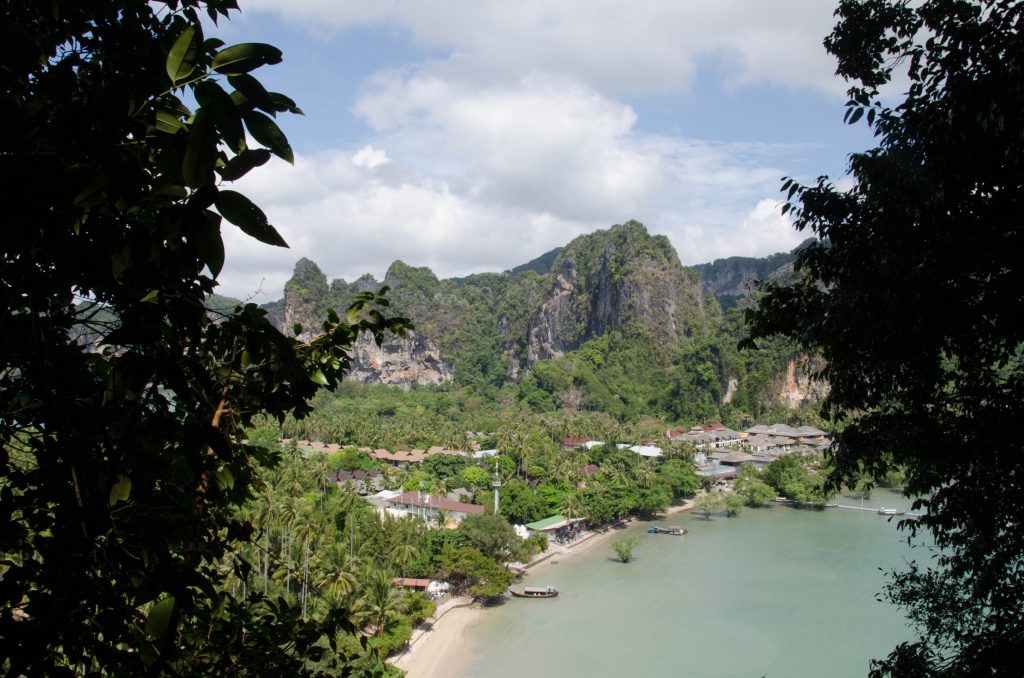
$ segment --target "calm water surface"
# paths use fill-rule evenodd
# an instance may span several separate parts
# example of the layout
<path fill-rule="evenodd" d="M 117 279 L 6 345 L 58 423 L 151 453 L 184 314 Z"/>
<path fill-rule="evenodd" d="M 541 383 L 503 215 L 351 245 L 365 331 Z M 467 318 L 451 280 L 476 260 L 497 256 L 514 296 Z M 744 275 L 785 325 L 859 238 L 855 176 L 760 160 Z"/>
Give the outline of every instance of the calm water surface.
<path fill-rule="evenodd" d="M 747 509 L 737 518 L 718 517 L 709 522 L 686 513 L 661 522 L 686 526 L 688 536 L 646 535 L 647 522 L 637 524 L 622 532 L 642 538 L 629 565 L 611 561 L 608 544 L 550 566 L 526 584 L 557 586 L 560 597 L 549 600 L 512 599 L 492 610 L 470 632 L 465 678 L 573 676 L 681 676 L 817 678 L 866 676 L 869 659 L 885 655 L 896 643 L 913 637 L 899 609 L 875 600 L 884 583 L 883 572 L 900 566 L 904 559 L 927 560 L 924 549 L 911 549 L 893 521 L 876 514 L 836 509 L 814 512 L 778 506 L 757 510 Z M 908 508 L 908 502 L 890 491 L 876 491 L 866 505 Z M 841 496 L 838 503 L 860 503 Z"/>

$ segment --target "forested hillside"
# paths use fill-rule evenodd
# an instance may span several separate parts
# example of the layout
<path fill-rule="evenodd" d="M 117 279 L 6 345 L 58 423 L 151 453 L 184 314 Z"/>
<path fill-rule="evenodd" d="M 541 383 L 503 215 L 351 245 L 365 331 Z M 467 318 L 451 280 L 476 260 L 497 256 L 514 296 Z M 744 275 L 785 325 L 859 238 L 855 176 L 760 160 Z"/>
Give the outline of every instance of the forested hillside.
<path fill-rule="evenodd" d="M 445 433 L 432 436 L 421 433 L 454 430 L 493 430 L 493 423 L 517 411 L 520 415 L 562 412 L 570 419 L 597 412 L 615 421 L 636 423 L 648 419 L 686 424 L 719 419 L 735 425 L 768 419 L 813 420 L 813 408 L 801 412 L 822 394 L 800 380 L 802 357 L 782 340 L 741 353 L 736 345 L 747 334 L 741 310 L 722 311 L 713 292 L 720 289 L 702 280 L 702 272 L 719 271 L 718 279 L 771 275 L 791 262 L 793 255 L 783 253 L 764 259 L 730 259 L 698 267 L 684 267 L 666 237 L 650 235 L 642 224 L 630 222 L 583 236 L 512 271 L 478 274 L 456 279 L 440 279 L 428 268 L 395 261 L 380 283 L 368 274 L 350 283 L 340 279 L 329 281 L 317 263 L 300 259 L 282 301 L 267 308 L 286 332 L 298 323 L 305 338 L 313 337 L 328 307 L 344 308 L 355 293 L 388 285 L 393 310 L 411 319 L 416 329 L 408 338 L 388 340 L 380 349 L 367 340 L 356 345 L 351 377 L 360 383 L 411 386 L 432 385 L 448 395 L 438 401 L 459 406 L 427 404 L 420 396 L 360 390 L 358 396 L 398 400 L 371 413 L 386 427 L 393 414 L 412 402 L 419 436 L 415 441 L 392 432 L 350 430 L 339 438 L 355 442 L 444 443 Z M 314 437 L 334 428 L 325 421 L 321 427 L 305 422 L 303 432 Z M 365 409 L 335 402 L 329 409 L 369 415 Z"/>

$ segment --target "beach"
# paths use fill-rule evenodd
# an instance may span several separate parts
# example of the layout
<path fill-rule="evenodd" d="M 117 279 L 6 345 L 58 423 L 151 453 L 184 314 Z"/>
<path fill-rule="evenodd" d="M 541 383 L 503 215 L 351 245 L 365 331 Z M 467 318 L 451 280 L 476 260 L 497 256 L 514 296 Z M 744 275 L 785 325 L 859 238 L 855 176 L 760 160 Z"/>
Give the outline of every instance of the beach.
<path fill-rule="evenodd" d="M 407 678 L 429 678 L 436 675 L 460 673 L 469 659 L 465 652 L 465 637 L 469 630 L 487 614 L 487 607 L 473 602 L 468 597 L 457 597 L 450 600 L 438 608 L 431 620 L 414 631 L 409 647 L 403 654 L 389 659 L 389 663 L 407 672 Z M 547 550 L 525 566 L 525 577 L 535 579 L 546 570 L 568 558 L 591 551 L 606 542 L 621 531 L 621 527 L 636 520 L 630 518 L 616 526 L 606 527 L 598 531 L 585 531 L 574 543 L 566 545 L 552 544 Z M 694 500 L 687 500 L 671 507 L 662 516 L 668 516 L 692 509 Z"/>

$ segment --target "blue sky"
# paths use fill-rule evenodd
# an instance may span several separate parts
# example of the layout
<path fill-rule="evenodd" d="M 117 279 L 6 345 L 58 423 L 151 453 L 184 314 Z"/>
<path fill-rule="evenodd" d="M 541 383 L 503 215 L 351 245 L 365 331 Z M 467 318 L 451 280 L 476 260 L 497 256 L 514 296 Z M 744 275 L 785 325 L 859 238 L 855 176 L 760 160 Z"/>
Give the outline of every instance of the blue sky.
<path fill-rule="evenodd" d="M 733 255 L 759 256 L 790 249 L 803 238 L 779 212 L 781 176 L 810 180 L 823 173 L 843 182 L 847 154 L 873 146 L 867 127 L 842 124 L 846 84 L 833 76 L 834 63 L 820 44 L 834 22 L 828 0 L 522 0 L 518 2 L 479 0 L 248 0 L 233 19 L 207 31 L 229 42 L 262 41 L 282 48 L 285 62 L 256 73 L 269 88 L 290 95 L 307 114 L 279 119 L 297 154 L 294 167 L 276 159 L 240 182 L 239 188 L 261 205 L 292 248 L 276 251 L 226 228 L 227 263 L 221 277 L 222 293 L 263 302 L 278 298 L 297 258 L 313 258 L 329 276 L 350 280 L 368 271 L 380 278 L 393 260 L 430 267 L 441 277 L 508 269 L 582 234 L 634 218 L 671 239 L 685 265 Z"/>

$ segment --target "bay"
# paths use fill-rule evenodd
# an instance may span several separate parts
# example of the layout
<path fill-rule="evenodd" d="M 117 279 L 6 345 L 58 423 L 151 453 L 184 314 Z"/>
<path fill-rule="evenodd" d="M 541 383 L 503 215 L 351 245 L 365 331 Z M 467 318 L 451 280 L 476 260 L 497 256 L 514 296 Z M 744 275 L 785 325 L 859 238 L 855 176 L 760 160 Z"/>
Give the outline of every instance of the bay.
<path fill-rule="evenodd" d="M 928 560 L 928 551 L 911 548 L 894 521 L 875 513 L 833 509 L 810 511 L 776 506 L 744 510 L 739 517 L 705 520 L 687 512 L 660 522 L 685 526 L 690 533 L 682 537 L 646 534 L 649 523 L 638 522 L 620 532 L 641 538 L 631 564 L 617 563 L 607 543 L 549 566 L 527 580 L 528 586 L 555 585 L 561 596 L 548 600 L 510 599 L 486 612 L 481 621 L 467 631 L 466 659 L 457 675 L 472 678 L 567 676 L 677 676 L 803 678 L 866 676 L 870 659 L 879 657 L 913 635 L 899 609 L 876 599 L 885 582 L 885 572 L 900 567 L 905 559 Z M 876 491 L 866 505 L 908 508 L 909 502 L 893 491 Z M 846 496 L 839 503 L 856 503 Z"/>

